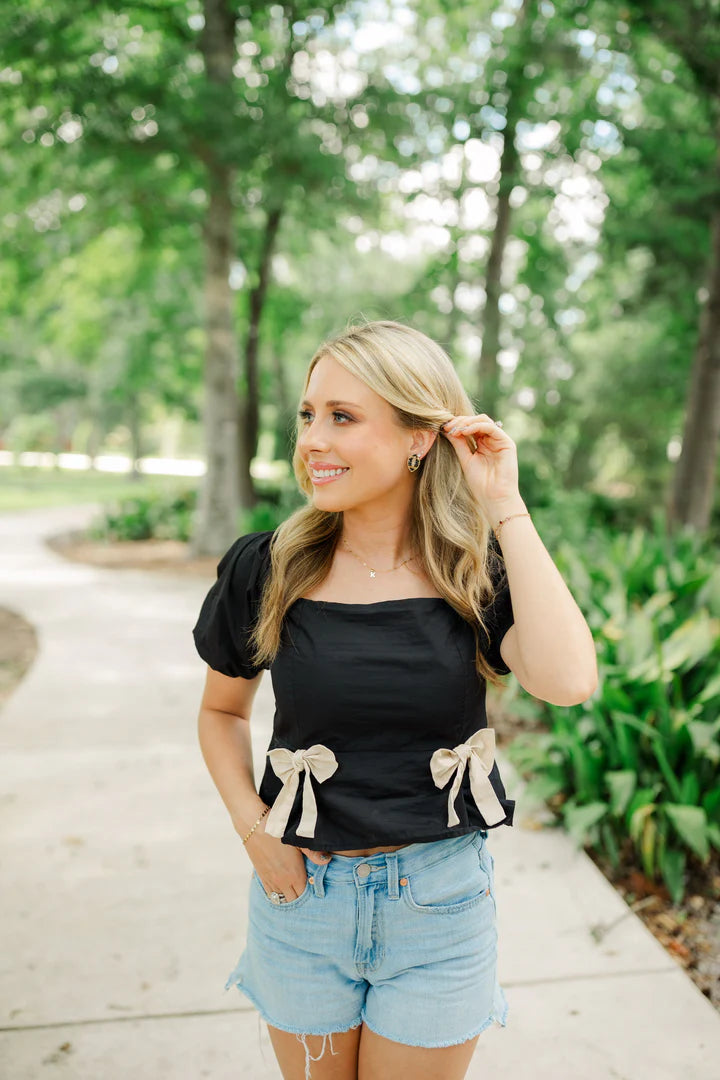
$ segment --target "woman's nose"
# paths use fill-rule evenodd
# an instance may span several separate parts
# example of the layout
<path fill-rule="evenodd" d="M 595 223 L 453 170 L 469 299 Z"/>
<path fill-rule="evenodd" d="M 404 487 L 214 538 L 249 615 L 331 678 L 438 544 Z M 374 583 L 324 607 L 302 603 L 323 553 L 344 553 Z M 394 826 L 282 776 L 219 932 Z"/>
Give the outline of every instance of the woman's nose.
<path fill-rule="evenodd" d="M 322 453 L 326 452 L 328 448 L 328 444 L 327 440 L 323 440 L 319 430 L 309 431 L 313 424 L 309 424 L 302 434 L 299 439 L 299 446 L 308 452 L 315 450 Z"/>

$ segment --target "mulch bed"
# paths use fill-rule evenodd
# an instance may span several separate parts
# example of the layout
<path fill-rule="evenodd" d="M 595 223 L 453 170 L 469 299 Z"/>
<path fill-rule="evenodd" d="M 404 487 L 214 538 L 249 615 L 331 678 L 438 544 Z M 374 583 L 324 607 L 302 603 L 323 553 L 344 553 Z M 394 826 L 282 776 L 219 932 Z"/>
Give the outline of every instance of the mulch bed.
<path fill-rule="evenodd" d="M 680 905 L 673 904 L 665 886 L 649 880 L 635 863 L 629 843 L 622 854 L 620 868 L 616 871 L 603 856 L 588 847 L 586 852 L 666 950 L 683 968 L 711 1003 L 720 1011 L 720 853 L 713 849 L 707 867 L 692 857 L 688 858 L 688 882 L 684 900 Z M 178 541 L 160 540 L 109 542 L 86 540 L 81 532 L 70 532 L 51 538 L 47 544 L 60 555 L 73 561 L 109 568 L 146 569 L 155 572 L 197 576 L 211 581 L 215 579 L 218 557 L 188 558 L 186 544 Z M 17 613 L 0 608 L 0 708 L 23 678 L 37 655 L 37 640 L 33 628 Z M 521 731 L 548 730 L 541 725 L 523 720 L 504 712 L 501 693 L 494 696 L 493 723 L 500 748 L 505 748 Z"/>
<path fill-rule="evenodd" d="M 88 540 L 82 531 L 69 531 L 50 538 L 46 541 L 48 547 L 69 560 L 105 568 L 118 569 L 147 569 L 152 571 L 195 576 L 215 579 L 219 556 L 192 558 L 188 557 L 188 544 L 175 540 L 150 539 L 139 541 L 112 541 Z"/>

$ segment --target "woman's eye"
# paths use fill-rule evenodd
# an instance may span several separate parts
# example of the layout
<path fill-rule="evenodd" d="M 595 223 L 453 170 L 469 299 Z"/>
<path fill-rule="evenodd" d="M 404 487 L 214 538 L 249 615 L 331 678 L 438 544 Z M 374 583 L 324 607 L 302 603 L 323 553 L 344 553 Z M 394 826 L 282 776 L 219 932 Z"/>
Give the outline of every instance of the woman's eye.
<path fill-rule="evenodd" d="M 298 415 L 302 420 L 307 421 L 312 415 L 309 410 L 299 410 Z M 351 422 L 351 418 L 345 414 L 340 412 L 335 411 L 331 414 L 335 417 L 339 417 L 345 421 Z"/>

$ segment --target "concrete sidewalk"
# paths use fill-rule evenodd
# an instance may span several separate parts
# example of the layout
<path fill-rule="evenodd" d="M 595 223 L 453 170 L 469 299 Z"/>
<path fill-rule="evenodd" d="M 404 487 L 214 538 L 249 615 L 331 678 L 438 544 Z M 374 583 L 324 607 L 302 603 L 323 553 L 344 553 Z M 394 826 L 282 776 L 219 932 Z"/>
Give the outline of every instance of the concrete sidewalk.
<path fill-rule="evenodd" d="M 38 660 L 0 715 L 0 825 L 2 841 L 0 897 L 0 1076 L 5 1080 L 36 1080 L 47 1077 L 81 1080 L 272 1080 L 280 1077 L 265 1026 L 253 1006 L 235 990 L 222 987 L 244 944 L 247 888 L 252 867 L 207 773 L 197 742 L 196 719 L 206 669 L 193 647 L 190 631 L 210 581 L 139 571 L 109 571 L 67 562 L 44 546 L 42 537 L 87 523 L 95 506 L 14 513 L 0 520 L 0 603 L 21 613 L 36 626 L 40 641 Z M 507 1075 L 522 1080 L 562 1080 L 582 1074 L 585 1080 L 712 1080 L 720 1074 L 720 1018 L 713 1007 L 628 908 L 588 857 L 560 832 L 538 826 L 538 816 L 508 762 L 500 758 L 506 789 L 517 802 L 515 826 L 489 832 L 496 870 L 500 979 L 510 1004 L 507 1028 L 490 1027 L 479 1038 L 468 1080 Z M 270 675 L 265 673 L 253 713 L 255 773 L 259 778 L 271 730 L 274 703 Z"/>

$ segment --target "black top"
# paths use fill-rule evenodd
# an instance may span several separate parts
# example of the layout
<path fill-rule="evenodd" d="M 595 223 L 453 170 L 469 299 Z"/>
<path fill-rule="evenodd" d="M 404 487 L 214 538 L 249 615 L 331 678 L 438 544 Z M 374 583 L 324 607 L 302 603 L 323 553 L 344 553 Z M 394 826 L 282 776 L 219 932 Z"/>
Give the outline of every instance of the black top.
<path fill-rule="evenodd" d="M 273 730 L 258 795 L 273 809 L 265 816 L 266 831 L 290 844 L 315 850 L 337 850 L 437 840 L 503 824 L 512 825 L 515 802 L 507 798 L 494 758 L 494 730 L 488 729 L 485 708 L 486 680 L 478 676 L 474 664 L 475 641 L 472 628 L 442 597 L 415 597 L 362 604 L 299 599 L 287 611 L 278 653 L 270 668 L 276 703 Z M 256 618 L 262 586 L 270 565 L 269 550 L 272 531 L 250 533 L 237 539 L 217 564 L 217 579 L 205 598 L 193 634 L 198 653 L 212 668 L 232 677 L 254 678 L 262 668 L 251 665 L 247 636 Z M 486 613 L 492 641 L 484 651 L 493 669 L 501 675 L 510 671 L 500 656 L 499 645 L 514 616 L 505 573 L 496 582 L 495 600 Z"/>

